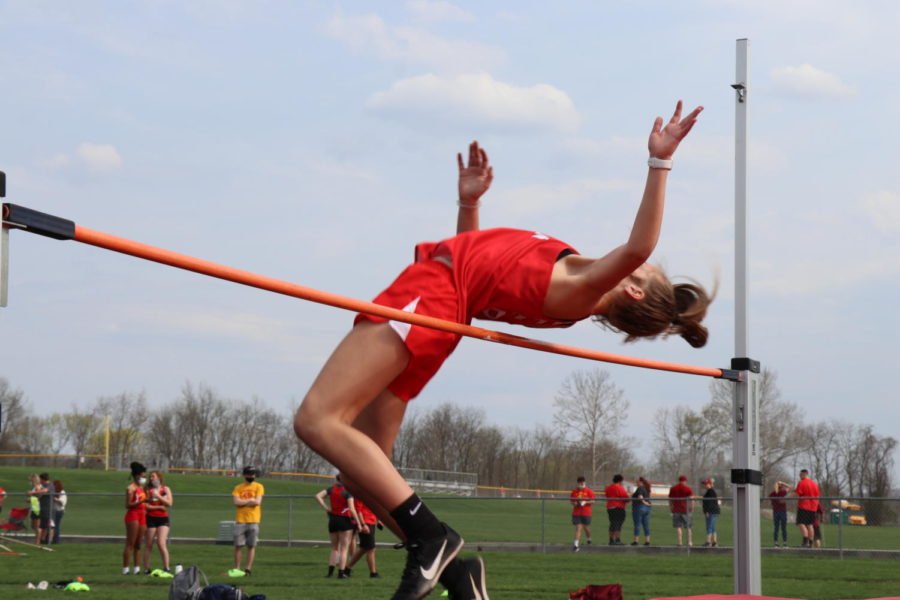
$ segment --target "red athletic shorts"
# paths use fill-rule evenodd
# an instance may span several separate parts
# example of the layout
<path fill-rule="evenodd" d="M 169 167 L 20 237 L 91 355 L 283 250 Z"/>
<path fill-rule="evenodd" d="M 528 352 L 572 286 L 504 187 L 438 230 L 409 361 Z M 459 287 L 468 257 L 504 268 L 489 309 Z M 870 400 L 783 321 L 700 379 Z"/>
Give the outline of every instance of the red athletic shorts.
<path fill-rule="evenodd" d="M 390 286 L 372 301 L 377 304 L 451 321 L 466 323 L 465 308 L 461 303 L 453 282 L 452 273 L 448 267 L 437 261 L 416 262 L 406 268 Z M 460 335 L 395 321 L 389 321 L 391 326 L 404 342 L 411 355 L 406 369 L 387 388 L 402 400 L 409 401 L 416 397 L 435 374 L 460 341 Z M 356 317 L 354 323 L 366 319 L 376 322 L 386 322 L 385 318 L 360 313 Z"/>
<path fill-rule="evenodd" d="M 139 522 L 142 526 L 146 525 L 146 511 L 139 509 L 127 509 L 124 519 L 125 523 L 132 522 Z"/>

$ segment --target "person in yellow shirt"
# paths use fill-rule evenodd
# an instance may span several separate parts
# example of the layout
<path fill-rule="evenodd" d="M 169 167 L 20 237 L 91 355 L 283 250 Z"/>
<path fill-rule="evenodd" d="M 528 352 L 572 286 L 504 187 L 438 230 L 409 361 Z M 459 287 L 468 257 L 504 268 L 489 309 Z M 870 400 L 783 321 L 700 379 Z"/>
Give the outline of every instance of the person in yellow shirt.
<path fill-rule="evenodd" d="M 234 576 L 249 576 L 253 565 L 258 537 L 261 517 L 261 504 L 264 493 L 264 486 L 256 481 L 258 470 L 252 466 L 245 466 L 242 472 L 246 482 L 236 485 L 232 493 L 236 513 L 234 535 L 234 569 L 228 573 Z M 242 550 L 243 546 L 247 546 L 247 558 L 246 569 L 241 570 Z"/>

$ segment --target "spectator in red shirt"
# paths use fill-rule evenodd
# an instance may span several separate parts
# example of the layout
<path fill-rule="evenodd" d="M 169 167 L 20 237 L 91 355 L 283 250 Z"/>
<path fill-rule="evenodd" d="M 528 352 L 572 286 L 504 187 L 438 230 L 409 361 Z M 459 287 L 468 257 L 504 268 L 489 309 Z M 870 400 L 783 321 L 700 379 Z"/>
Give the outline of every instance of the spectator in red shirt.
<path fill-rule="evenodd" d="M 575 535 L 573 545 L 573 552 L 579 552 L 579 547 L 582 528 L 585 532 L 588 544 L 592 544 L 590 526 L 592 519 L 592 507 L 595 497 L 593 490 L 586 486 L 586 482 L 585 477 L 581 476 L 577 478 L 577 487 L 573 489 L 570 495 L 570 501 L 573 507 L 572 516 L 572 523 L 575 527 Z"/>
<path fill-rule="evenodd" d="M 787 547 L 787 502 L 783 499 L 788 493 L 790 489 L 790 484 L 779 481 L 775 483 L 773 491 L 769 495 L 773 514 L 774 532 L 774 546 L 779 548 L 779 529 L 782 534 L 782 546 Z"/>
<path fill-rule="evenodd" d="M 629 497 L 628 493 L 621 484 L 623 477 L 620 473 L 613 476 L 613 483 L 609 485 L 605 488 L 606 503 L 609 522 L 609 545 L 622 545 L 620 537 L 622 528 L 626 515 L 625 509 L 627 500 Z"/>
<path fill-rule="evenodd" d="M 670 488 L 669 495 L 669 502 L 673 526 L 676 530 L 677 540 L 677 545 L 682 547 L 683 539 L 683 529 L 687 531 L 687 545 L 692 546 L 692 528 L 693 493 L 692 489 L 686 485 L 687 477 L 681 474 L 678 484 Z"/>
<path fill-rule="evenodd" d="M 800 480 L 794 489 L 793 494 L 799 497 L 797 515 L 796 521 L 803 537 L 802 547 L 814 547 L 814 524 L 816 520 L 816 512 L 819 507 L 819 503 L 820 491 L 818 485 L 809 476 L 808 470 L 802 469 L 799 474 Z"/>

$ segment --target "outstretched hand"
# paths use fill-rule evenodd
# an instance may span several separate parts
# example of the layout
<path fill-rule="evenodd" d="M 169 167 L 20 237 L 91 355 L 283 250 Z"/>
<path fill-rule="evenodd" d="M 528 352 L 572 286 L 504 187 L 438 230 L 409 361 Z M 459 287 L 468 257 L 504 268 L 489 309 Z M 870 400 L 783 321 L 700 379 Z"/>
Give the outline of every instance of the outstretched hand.
<path fill-rule="evenodd" d="M 655 121 L 649 138 L 648 147 L 651 156 L 662 159 L 671 159 L 682 139 L 687 135 L 694 125 L 703 107 L 699 106 L 682 119 L 681 115 L 683 103 L 679 100 L 672 118 L 663 126 L 663 117 L 657 117 Z"/>
<path fill-rule="evenodd" d="M 461 153 L 457 154 L 459 171 L 459 203 L 472 205 L 476 203 L 479 199 L 489 188 L 493 179 L 493 170 L 489 163 L 488 155 L 479 145 L 477 141 L 473 141 L 469 147 L 469 153 L 468 166 L 466 166 Z"/>

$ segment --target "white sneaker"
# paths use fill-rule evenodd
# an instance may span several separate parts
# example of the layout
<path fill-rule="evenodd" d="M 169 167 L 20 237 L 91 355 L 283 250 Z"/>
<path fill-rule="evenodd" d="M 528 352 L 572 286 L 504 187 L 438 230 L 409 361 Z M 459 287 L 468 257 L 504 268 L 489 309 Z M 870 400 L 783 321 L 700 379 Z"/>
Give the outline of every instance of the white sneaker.
<path fill-rule="evenodd" d="M 137 575 L 138 574 L 140 573 L 140 567 L 138 566 L 134 566 L 133 569 L 133 574 Z"/>
<path fill-rule="evenodd" d="M 122 572 L 123 575 L 127 575 L 131 573 L 130 572 L 129 567 L 123 567 Z"/>
<path fill-rule="evenodd" d="M 49 585 L 48 581 L 44 580 L 41 580 L 37 585 L 37 589 L 40 590 L 44 590 L 48 589 Z"/>

